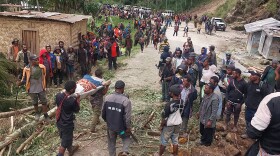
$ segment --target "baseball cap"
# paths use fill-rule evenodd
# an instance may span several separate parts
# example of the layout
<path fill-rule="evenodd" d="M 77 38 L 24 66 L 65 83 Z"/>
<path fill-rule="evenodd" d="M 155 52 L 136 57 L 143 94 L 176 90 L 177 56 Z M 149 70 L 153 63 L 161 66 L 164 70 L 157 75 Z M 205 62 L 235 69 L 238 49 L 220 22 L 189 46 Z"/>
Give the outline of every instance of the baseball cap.
<path fill-rule="evenodd" d="M 176 84 L 174 85 L 172 85 L 169 90 L 170 92 L 177 96 L 181 94 L 181 90 L 180 85 Z"/>
<path fill-rule="evenodd" d="M 38 59 L 38 56 L 36 55 L 32 55 L 28 58 L 31 60 L 35 60 Z"/>
<path fill-rule="evenodd" d="M 117 89 L 121 89 L 125 87 L 125 83 L 121 80 L 118 80 L 115 84 L 115 88 Z"/>
<path fill-rule="evenodd" d="M 231 56 L 231 53 L 227 52 L 226 51 L 226 56 Z"/>

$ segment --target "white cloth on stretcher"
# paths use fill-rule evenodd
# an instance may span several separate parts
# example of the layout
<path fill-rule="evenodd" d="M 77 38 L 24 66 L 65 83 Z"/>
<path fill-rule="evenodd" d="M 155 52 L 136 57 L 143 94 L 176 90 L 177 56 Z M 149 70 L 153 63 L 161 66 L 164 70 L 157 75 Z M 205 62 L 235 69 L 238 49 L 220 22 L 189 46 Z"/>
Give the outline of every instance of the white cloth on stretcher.
<path fill-rule="evenodd" d="M 76 93 L 71 94 L 70 97 L 77 97 L 78 93 L 80 95 L 80 99 L 82 99 L 86 98 L 86 97 L 94 94 L 99 90 L 103 88 L 104 88 L 103 85 L 97 87 L 92 83 L 86 79 L 82 79 L 78 81 L 77 82 L 77 86 L 75 92 Z M 105 80 L 97 78 L 92 76 L 93 79 L 98 81 L 102 83 Z M 64 90 L 61 92 L 65 92 L 65 88 Z"/>

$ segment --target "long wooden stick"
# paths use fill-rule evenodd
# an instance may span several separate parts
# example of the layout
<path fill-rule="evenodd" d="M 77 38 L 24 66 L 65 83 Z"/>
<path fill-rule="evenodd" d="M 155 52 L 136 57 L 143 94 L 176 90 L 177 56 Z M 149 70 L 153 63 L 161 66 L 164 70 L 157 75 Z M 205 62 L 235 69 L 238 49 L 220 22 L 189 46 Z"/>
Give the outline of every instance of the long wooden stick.
<path fill-rule="evenodd" d="M 17 110 L 6 112 L 1 112 L 0 114 L 0 118 L 7 118 L 11 116 L 15 116 L 15 115 L 24 113 L 29 112 L 34 110 L 34 106 L 30 106 L 32 107 L 29 107 Z M 38 106 L 39 108 L 43 106 L 41 105 Z"/>
<path fill-rule="evenodd" d="M 45 119 L 43 118 L 45 117 L 41 116 L 38 122 L 34 121 L 31 122 L 18 129 L 11 134 L 6 137 L 4 141 L 0 142 L 0 149 L 1 149 L 6 146 L 13 142 L 16 138 L 18 138 L 23 131 L 35 126 L 38 123 L 42 122 Z M 55 114 L 57 108 L 56 107 L 52 109 L 48 112 L 48 113 L 50 117 L 53 117 Z"/>
<path fill-rule="evenodd" d="M 40 134 L 40 131 L 37 131 L 35 132 L 26 140 L 17 148 L 16 153 L 19 154 L 20 154 L 20 153 L 26 145 L 30 143 L 32 140 L 34 138 Z"/>
<path fill-rule="evenodd" d="M 152 121 L 155 115 L 155 111 L 153 111 L 150 115 L 148 119 L 144 124 L 142 127 L 142 128 L 146 128 L 148 124 Z"/>

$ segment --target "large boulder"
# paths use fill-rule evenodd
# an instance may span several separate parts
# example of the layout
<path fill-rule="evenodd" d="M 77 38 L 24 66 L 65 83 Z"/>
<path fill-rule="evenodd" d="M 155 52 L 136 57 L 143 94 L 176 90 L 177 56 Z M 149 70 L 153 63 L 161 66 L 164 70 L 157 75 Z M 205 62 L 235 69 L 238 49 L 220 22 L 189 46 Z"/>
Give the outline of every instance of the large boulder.
<path fill-rule="evenodd" d="M 231 23 L 231 27 L 230 25 L 231 29 L 239 31 L 241 31 L 245 30 L 244 25 L 246 22 L 244 21 L 240 21 L 242 22 L 236 22 L 232 24 Z"/>

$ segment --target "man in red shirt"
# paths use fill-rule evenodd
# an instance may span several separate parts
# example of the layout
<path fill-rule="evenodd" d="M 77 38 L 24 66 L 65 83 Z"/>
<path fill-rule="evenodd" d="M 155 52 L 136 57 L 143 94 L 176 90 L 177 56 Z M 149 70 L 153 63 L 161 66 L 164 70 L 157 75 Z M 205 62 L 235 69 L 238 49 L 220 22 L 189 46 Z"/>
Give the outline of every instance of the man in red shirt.
<path fill-rule="evenodd" d="M 112 38 L 110 39 L 111 43 L 111 46 L 109 50 L 108 51 L 108 62 L 109 70 L 112 70 L 112 66 L 114 66 L 115 71 L 117 69 L 117 65 L 116 60 L 117 62 L 117 58 L 119 55 L 119 47 L 117 43 L 114 38 Z"/>

